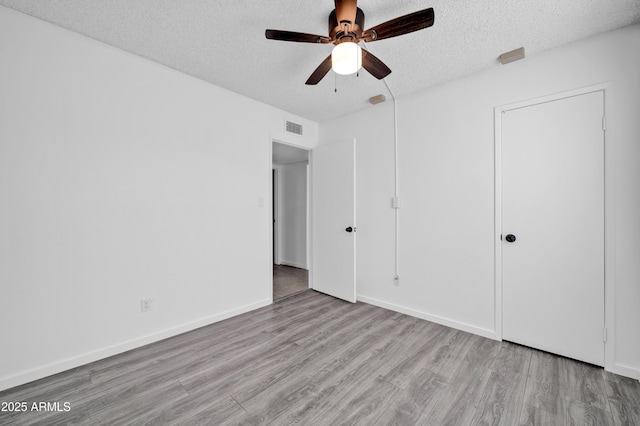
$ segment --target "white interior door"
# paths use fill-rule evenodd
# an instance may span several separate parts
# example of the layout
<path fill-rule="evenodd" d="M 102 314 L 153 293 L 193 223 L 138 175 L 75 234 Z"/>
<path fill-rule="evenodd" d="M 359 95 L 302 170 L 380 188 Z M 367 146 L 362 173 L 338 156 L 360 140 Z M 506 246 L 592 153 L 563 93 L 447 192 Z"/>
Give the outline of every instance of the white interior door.
<path fill-rule="evenodd" d="M 353 303 L 356 301 L 356 270 L 355 266 L 356 254 L 355 191 L 355 139 L 353 142 L 322 145 L 312 150 L 311 155 L 312 179 L 312 282 L 313 289 Z"/>
<path fill-rule="evenodd" d="M 604 95 L 602 90 L 506 111 L 502 117 L 501 177 L 502 199 L 502 250 L 503 338 L 511 341 L 598 365 L 604 365 L 604 133 L 603 129 Z"/>

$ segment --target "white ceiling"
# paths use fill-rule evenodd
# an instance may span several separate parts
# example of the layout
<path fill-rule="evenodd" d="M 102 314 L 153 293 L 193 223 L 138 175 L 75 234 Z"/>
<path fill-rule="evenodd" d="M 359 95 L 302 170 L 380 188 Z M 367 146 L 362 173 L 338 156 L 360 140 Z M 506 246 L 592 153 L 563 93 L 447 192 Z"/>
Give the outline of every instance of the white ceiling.
<path fill-rule="evenodd" d="M 363 71 L 358 76 L 334 76 L 332 71 L 316 86 L 306 86 L 304 82 L 323 59 L 330 54 L 332 46 L 266 40 L 263 32 L 268 28 L 327 35 L 327 16 L 335 5 L 332 0 L 273 0 L 267 1 L 225 0 L 0 0 L 1 4 L 72 30 L 241 94 L 319 122 L 370 106 L 367 98 L 381 93 L 388 95 L 384 84 Z M 399 37 L 367 44 L 367 48 L 393 70 L 386 80 L 394 94 L 398 97 L 499 65 L 497 58 L 501 53 L 524 46 L 528 57 L 569 42 L 625 26 L 640 21 L 640 0 L 359 0 L 358 5 L 365 13 L 367 28 L 408 13 L 430 7 L 435 9 L 434 27 Z"/>

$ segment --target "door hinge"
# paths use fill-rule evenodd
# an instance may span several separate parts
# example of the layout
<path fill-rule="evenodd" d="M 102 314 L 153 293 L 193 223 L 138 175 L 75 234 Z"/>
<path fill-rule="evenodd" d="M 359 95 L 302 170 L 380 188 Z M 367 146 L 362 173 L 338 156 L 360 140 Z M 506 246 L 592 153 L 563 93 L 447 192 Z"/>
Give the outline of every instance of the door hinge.
<path fill-rule="evenodd" d="M 607 125 L 607 121 L 606 116 L 603 116 L 602 119 L 602 127 L 603 131 L 606 131 Z"/>
<path fill-rule="evenodd" d="M 603 328 L 603 342 L 607 343 L 607 328 Z"/>

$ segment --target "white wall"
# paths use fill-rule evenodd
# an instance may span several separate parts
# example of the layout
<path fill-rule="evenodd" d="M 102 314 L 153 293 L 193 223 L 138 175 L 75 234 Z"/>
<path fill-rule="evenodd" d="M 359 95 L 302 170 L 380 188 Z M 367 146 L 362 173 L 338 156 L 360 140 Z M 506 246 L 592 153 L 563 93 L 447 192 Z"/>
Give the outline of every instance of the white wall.
<path fill-rule="evenodd" d="M 357 178 L 358 244 L 357 267 L 359 299 L 406 312 L 486 336 L 495 336 L 494 258 L 494 107 L 501 105 L 610 81 L 614 88 L 613 110 L 609 112 L 608 142 L 614 144 L 615 209 L 615 372 L 640 378 L 640 285 L 640 112 L 640 26 L 636 25 L 564 46 L 560 48 L 403 98 L 398 100 L 399 172 L 400 193 L 403 203 L 400 212 L 400 287 L 393 286 L 394 258 L 394 214 L 389 201 L 393 195 L 393 109 L 391 101 L 320 125 L 320 143 L 358 138 Z"/>
<path fill-rule="evenodd" d="M 0 389 L 17 385 L 270 303 L 271 299 L 270 146 L 273 138 L 287 142 L 290 138 L 284 131 L 285 118 L 305 125 L 306 133 L 290 142 L 313 148 L 316 143 L 319 125 L 0 6 L 0 288 Z M 140 313 L 140 298 L 153 298 L 152 311 Z"/>
<path fill-rule="evenodd" d="M 278 171 L 278 228 L 278 262 L 282 264 L 307 269 L 307 162 L 285 164 L 276 166 Z"/>

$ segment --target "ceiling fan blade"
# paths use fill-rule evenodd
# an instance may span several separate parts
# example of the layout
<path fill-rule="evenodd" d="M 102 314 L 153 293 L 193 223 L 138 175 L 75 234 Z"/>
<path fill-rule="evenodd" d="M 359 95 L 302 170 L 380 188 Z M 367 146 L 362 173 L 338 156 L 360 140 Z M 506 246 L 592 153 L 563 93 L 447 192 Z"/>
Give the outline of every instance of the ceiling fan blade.
<path fill-rule="evenodd" d="M 352 24 L 356 22 L 357 4 L 357 0 L 335 0 L 335 8 L 337 20 L 339 25 L 343 22 L 348 22 Z"/>
<path fill-rule="evenodd" d="M 378 79 L 384 78 L 390 74 L 391 70 L 379 59 L 369 52 L 363 49 L 362 52 L 362 66 L 371 74 Z"/>
<path fill-rule="evenodd" d="M 429 8 L 402 16 L 373 27 L 363 32 L 363 38 L 365 42 L 368 42 L 385 39 L 413 32 L 432 26 L 434 22 L 434 12 L 433 8 Z"/>
<path fill-rule="evenodd" d="M 332 68 L 332 64 L 331 55 L 329 55 L 316 69 L 311 75 L 305 83 L 307 85 L 315 85 L 319 83 L 322 79 Z"/>
<path fill-rule="evenodd" d="M 267 29 L 265 32 L 265 35 L 267 39 L 286 41 L 296 42 L 313 43 L 317 43 L 326 44 L 332 41 L 329 37 L 318 35 L 303 33 L 287 31 Z"/>

